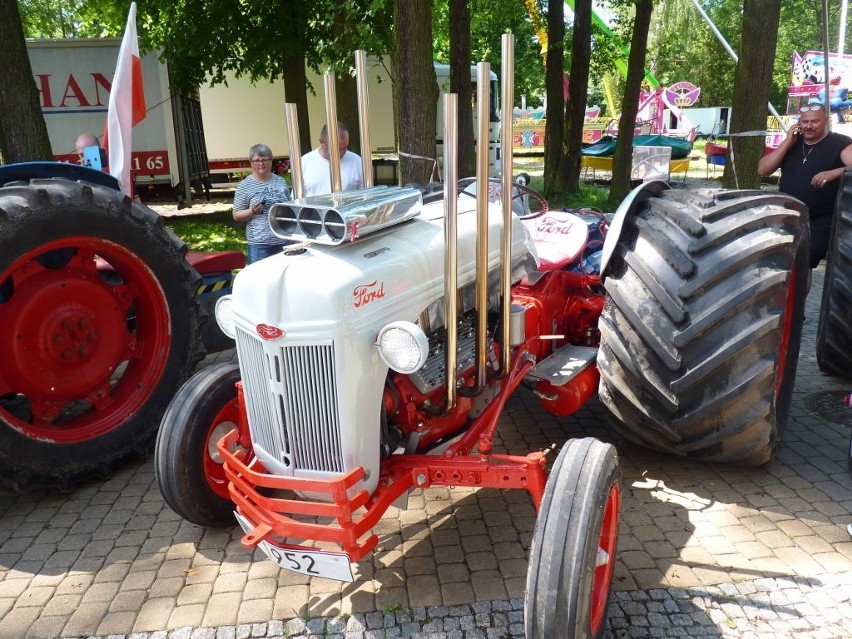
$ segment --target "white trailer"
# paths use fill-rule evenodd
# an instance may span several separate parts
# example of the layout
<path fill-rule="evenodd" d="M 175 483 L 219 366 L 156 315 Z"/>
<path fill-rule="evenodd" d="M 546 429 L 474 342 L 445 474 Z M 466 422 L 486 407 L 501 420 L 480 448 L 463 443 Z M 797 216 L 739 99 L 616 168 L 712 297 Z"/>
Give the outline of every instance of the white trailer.
<path fill-rule="evenodd" d="M 701 108 L 683 108 L 683 112 L 697 129 L 696 134 L 701 137 L 724 135 L 729 134 L 729 127 L 731 111 L 731 107 L 703 107 Z"/>
<path fill-rule="evenodd" d="M 213 177 L 249 171 L 248 150 L 254 144 L 261 142 L 269 145 L 279 163 L 285 163 L 290 156 L 284 113 L 285 94 L 283 80 L 252 82 L 246 77 L 237 78 L 232 74 L 226 74 L 226 84 L 200 88 L 200 99 L 210 171 Z M 370 106 L 369 119 L 372 151 L 378 157 L 373 159 L 378 178 L 385 166 L 395 163 L 398 150 L 394 125 L 392 83 L 388 70 L 382 60 L 368 55 L 367 64 L 368 89 Z M 314 147 L 318 144 L 320 130 L 325 123 L 325 107 L 322 77 L 307 69 L 307 76 L 315 92 L 308 92 L 308 107 L 310 122 L 310 141 Z M 489 170 L 495 176 L 499 170 L 499 137 L 497 76 L 493 71 L 490 75 L 491 108 Z M 449 89 L 449 65 L 435 64 L 438 85 L 442 95 Z M 441 102 L 439 103 L 436 125 L 436 140 L 439 144 L 438 153 L 440 158 L 443 129 Z M 476 81 L 476 66 L 471 68 L 472 83 Z M 474 109 L 474 135 L 476 135 L 476 113 Z"/>
<path fill-rule="evenodd" d="M 118 37 L 101 39 L 67 39 L 27 40 L 27 46 L 31 65 L 55 160 L 79 162 L 74 145 L 79 133 L 89 132 L 101 137 L 106 120 L 110 91 L 121 41 Z M 157 52 L 149 52 L 141 58 L 147 111 L 146 118 L 133 129 L 132 177 L 143 199 L 156 192 L 188 200 L 189 185 L 206 182 L 208 173 L 199 102 L 183 97 L 170 89 L 168 66 L 159 60 Z"/>

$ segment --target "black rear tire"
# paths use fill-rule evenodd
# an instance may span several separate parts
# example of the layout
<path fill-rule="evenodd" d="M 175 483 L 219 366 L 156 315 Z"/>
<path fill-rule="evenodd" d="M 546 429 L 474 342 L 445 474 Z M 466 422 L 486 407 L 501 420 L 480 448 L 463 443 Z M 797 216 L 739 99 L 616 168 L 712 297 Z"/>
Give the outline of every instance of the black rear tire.
<path fill-rule="evenodd" d="M 235 427 L 238 413 L 236 384 L 240 377 L 239 366 L 235 361 L 204 368 L 186 382 L 174 397 L 162 420 L 155 447 L 155 475 L 165 502 L 179 515 L 190 522 L 204 526 L 225 526 L 234 524 L 234 506 L 228 497 L 228 486 L 221 460 L 215 450 L 215 442 Z"/>
<path fill-rule="evenodd" d="M 537 518 L 531 547 L 526 589 L 524 618 L 526 639 L 573 639 L 577 637 L 597 638 L 603 635 L 617 549 L 620 497 L 618 458 L 614 447 L 592 438 L 570 440 L 564 445 L 551 470 Z"/>
<path fill-rule="evenodd" d="M 601 343 L 597 361 L 601 376 L 599 395 L 615 420 L 615 428 L 631 441 L 662 452 L 709 461 L 756 465 L 770 461 L 788 414 L 797 363 L 809 269 L 807 221 L 800 202 L 778 193 L 669 190 L 644 202 L 636 214 L 627 217 L 618 244 L 605 274 L 606 299 L 600 322 Z"/>
<path fill-rule="evenodd" d="M 817 363 L 821 371 L 831 375 L 848 378 L 852 377 L 852 171 L 847 170 L 844 174 L 835 215 L 832 224 L 822 297 L 816 344 Z"/>
<path fill-rule="evenodd" d="M 66 489 L 86 478 L 105 477 L 123 460 L 148 453 L 160 419 L 169 401 L 203 355 L 199 331 L 198 274 L 185 260 L 186 247 L 151 210 L 108 187 L 54 178 L 9 183 L 0 189 L 0 377 L 0 479 L 20 489 L 44 486 Z"/>

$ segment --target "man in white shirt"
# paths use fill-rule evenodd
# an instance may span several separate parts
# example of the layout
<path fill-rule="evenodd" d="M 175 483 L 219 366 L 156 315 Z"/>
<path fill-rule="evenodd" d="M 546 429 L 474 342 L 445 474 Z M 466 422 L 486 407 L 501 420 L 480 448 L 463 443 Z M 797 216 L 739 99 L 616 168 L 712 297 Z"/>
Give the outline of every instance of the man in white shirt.
<path fill-rule="evenodd" d="M 323 126 L 320 135 L 320 147 L 304 155 L 301 160 L 304 186 L 306 196 L 329 194 L 332 192 L 331 184 L 327 126 Z M 363 168 L 360 156 L 348 150 L 349 138 L 349 130 L 345 123 L 337 122 L 340 160 L 341 184 L 343 191 L 355 190 L 363 187 Z"/>

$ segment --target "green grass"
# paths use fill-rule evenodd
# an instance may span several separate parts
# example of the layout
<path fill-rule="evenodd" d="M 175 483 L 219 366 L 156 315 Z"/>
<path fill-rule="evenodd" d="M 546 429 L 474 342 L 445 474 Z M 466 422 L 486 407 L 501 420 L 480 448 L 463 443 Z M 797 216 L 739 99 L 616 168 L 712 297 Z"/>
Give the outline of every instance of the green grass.
<path fill-rule="evenodd" d="M 603 186 L 581 182 L 577 193 L 560 193 L 547 199 L 551 209 L 565 208 L 572 209 L 587 207 L 594 207 L 604 211 L 608 211 L 609 188 Z M 531 180 L 529 185 L 533 190 L 543 193 L 543 169 L 544 161 L 542 156 L 514 156 L 514 175 L 524 172 L 530 175 Z"/>
<path fill-rule="evenodd" d="M 234 250 L 246 252 L 245 225 L 235 222 L 232 217 L 230 211 L 223 212 L 191 216 L 165 218 L 165 224 L 177 235 L 184 240 L 190 250 L 201 251 L 223 251 Z"/>

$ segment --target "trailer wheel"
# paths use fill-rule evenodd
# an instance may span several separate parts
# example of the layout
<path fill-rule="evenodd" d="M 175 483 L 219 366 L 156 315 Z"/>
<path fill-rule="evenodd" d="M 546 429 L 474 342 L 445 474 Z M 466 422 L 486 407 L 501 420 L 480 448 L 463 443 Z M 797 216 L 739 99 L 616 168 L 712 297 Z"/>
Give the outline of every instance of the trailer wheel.
<path fill-rule="evenodd" d="M 161 416 L 176 389 L 186 380 L 203 354 L 199 334 L 198 274 L 184 261 L 185 247 L 151 210 L 110 188 L 54 178 L 10 183 L 0 189 L 0 362 L 0 478 L 21 489 L 37 486 L 54 486 L 65 489 L 82 479 L 107 476 L 121 460 L 148 452 Z"/>
<path fill-rule="evenodd" d="M 165 414 L 159 431 L 155 448 L 155 475 L 165 501 L 175 512 L 188 521 L 204 526 L 222 526 L 234 523 L 233 512 L 234 506 L 230 499 L 222 460 L 216 448 L 216 442 L 236 427 L 239 412 L 236 385 L 240 378 L 238 363 L 230 362 L 204 368 L 186 382 L 174 397 Z"/>
<path fill-rule="evenodd" d="M 816 342 L 816 354 L 819 369 L 828 374 L 847 378 L 852 377 L 852 171 L 844 174 L 836 212 L 833 222 L 826 263 L 826 268 Z"/>
<path fill-rule="evenodd" d="M 592 438 L 567 441 L 556 460 L 546 486 L 532 541 L 526 587 L 524 620 L 527 639 L 572 639 L 576 637 L 598 638 L 603 635 L 616 555 L 620 497 L 618 458 L 614 447 Z"/>
<path fill-rule="evenodd" d="M 599 395 L 616 421 L 615 428 L 637 444 L 668 453 L 709 461 L 756 465 L 770 461 L 790 406 L 798 356 L 808 276 L 808 232 L 801 202 L 778 193 L 671 190 L 646 200 L 635 215 L 626 216 L 619 241 L 605 272 L 606 298 L 599 325 L 602 334 L 597 363 L 601 374 Z"/>

